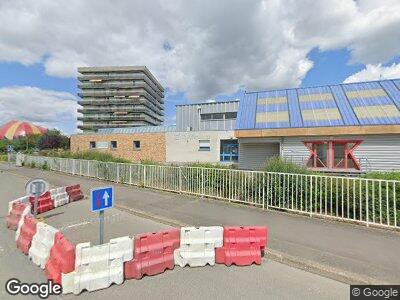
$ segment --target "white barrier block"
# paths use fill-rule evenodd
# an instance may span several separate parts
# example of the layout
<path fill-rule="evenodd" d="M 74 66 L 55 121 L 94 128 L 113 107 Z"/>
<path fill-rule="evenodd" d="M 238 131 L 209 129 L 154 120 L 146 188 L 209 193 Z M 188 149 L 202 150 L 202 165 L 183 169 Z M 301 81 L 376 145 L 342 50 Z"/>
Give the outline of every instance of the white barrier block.
<path fill-rule="evenodd" d="M 24 223 L 24 220 L 25 216 L 30 215 L 31 215 L 31 206 L 29 203 L 21 215 L 21 217 L 19 221 L 15 237 L 15 241 L 17 241 L 19 237 L 21 228 Z"/>
<path fill-rule="evenodd" d="M 69 194 L 68 196 L 67 192 L 62 192 L 51 196 L 54 202 L 54 207 L 58 207 L 67 204 L 69 201 Z"/>
<path fill-rule="evenodd" d="M 29 258 L 34 263 L 44 269 L 46 263 L 49 257 L 50 251 L 54 243 L 55 234 L 60 231 L 53 227 L 42 222 L 38 222 L 36 230 L 36 234 L 33 237 L 31 246 L 29 250 Z"/>
<path fill-rule="evenodd" d="M 174 251 L 174 260 L 176 264 L 182 267 L 188 265 L 192 267 L 203 266 L 207 264 L 211 265 L 215 265 L 215 247 L 221 247 L 223 243 L 223 227 L 217 226 L 210 227 L 181 227 L 180 248 Z"/>
<path fill-rule="evenodd" d="M 49 190 L 51 197 L 52 197 L 58 194 L 66 192 L 66 187 L 61 187 L 57 188 L 51 189 Z"/>
<path fill-rule="evenodd" d="M 17 199 L 13 200 L 8 203 L 8 213 L 9 215 L 12 209 L 13 204 L 16 203 L 29 203 L 29 196 L 24 196 L 22 197 L 21 197 Z"/>
<path fill-rule="evenodd" d="M 112 239 L 110 239 L 110 258 L 113 259 L 118 258 L 122 258 L 123 263 L 124 262 L 129 261 L 133 259 L 133 240 L 127 236 L 118 238 Z"/>
<path fill-rule="evenodd" d="M 68 274 L 62 274 L 63 294 L 71 293 L 78 294 L 84 289 L 92 291 L 109 287 L 113 283 L 120 284 L 124 281 L 123 262 L 133 259 L 133 240 L 127 236 L 122 238 L 111 239 L 109 243 L 95 246 L 91 246 L 90 242 L 78 244 L 76 248 L 75 270 Z"/>

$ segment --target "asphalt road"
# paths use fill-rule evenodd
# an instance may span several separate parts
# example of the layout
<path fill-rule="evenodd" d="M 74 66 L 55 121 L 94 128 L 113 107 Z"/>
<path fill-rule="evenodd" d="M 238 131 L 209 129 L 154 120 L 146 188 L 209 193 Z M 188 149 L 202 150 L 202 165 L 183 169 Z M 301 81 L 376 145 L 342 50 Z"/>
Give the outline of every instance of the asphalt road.
<path fill-rule="evenodd" d="M 265 260 L 261 266 L 239 267 L 226 267 L 222 265 L 210 266 L 199 268 L 183 268 L 177 267 L 173 270 L 156 276 L 145 277 L 141 280 L 127 280 L 121 286 L 114 285 L 108 289 L 90 293 L 84 292 L 78 296 L 87 299 L 106 299 L 110 298 L 129 299 L 133 297 L 141 299 L 209 299 L 213 298 L 226 299 L 238 299 L 242 298 L 261 299 L 347 299 L 349 295 L 349 289 L 348 285 L 269 260 Z M 15 244 L 15 232 L 6 229 L 4 220 L 7 212 L 7 202 L 24 194 L 24 184 L 28 178 L 37 175 L 44 175 L 29 169 L 31 176 L 16 174 L 14 168 L 10 171 L 3 163 L 0 167 L 0 214 L 4 224 L 0 228 L 0 273 L 1 299 L 36 299 L 32 296 L 23 296 L 13 297 L 7 294 L 4 287 L 7 280 L 14 277 L 29 283 L 46 281 L 43 271 L 29 261 L 27 257 L 17 250 Z M 95 244 L 98 239 L 98 225 L 96 214 L 91 213 L 89 209 L 89 201 L 85 199 L 56 209 L 44 214 L 46 222 L 62 230 L 70 240 L 76 243 L 90 241 Z M 156 231 L 169 226 L 116 209 L 110 209 L 106 214 L 105 241 L 111 238 L 127 235 L 131 236 L 141 232 Z M 77 299 L 74 295 L 66 295 L 49 298 Z M 53 180 L 58 174 L 51 174 L 49 183 L 54 184 Z M 93 187 L 105 184 L 97 181 L 93 183 Z"/>
<path fill-rule="evenodd" d="M 148 215 L 158 216 L 164 219 L 172 220 L 172 224 L 188 224 L 197 226 L 224 225 L 252 225 L 265 224 L 269 229 L 269 249 L 283 255 L 285 262 L 348 283 L 359 283 L 400 284 L 400 261 L 399 257 L 400 241 L 400 233 L 341 222 L 325 220 L 269 210 L 263 210 L 215 200 L 208 200 L 197 197 L 118 184 L 114 184 L 117 197 L 117 203 L 135 211 L 141 211 Z M 35 169 L 11 167 L 8 172 L 29 177 L 41 175 L 55 185 L 60 185 L 80 183 L 85 194 L 89 193 L 91 187 L 111 184 L 104 181 Z M 1 164 L 0 170 L 7 170 L 7 164 Z"/>

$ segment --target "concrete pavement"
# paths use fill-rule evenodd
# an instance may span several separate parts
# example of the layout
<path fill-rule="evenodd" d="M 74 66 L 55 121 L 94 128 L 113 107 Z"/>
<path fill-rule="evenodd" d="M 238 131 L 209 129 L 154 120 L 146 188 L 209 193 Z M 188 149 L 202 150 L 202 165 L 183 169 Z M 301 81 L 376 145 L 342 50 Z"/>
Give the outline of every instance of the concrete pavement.
<path fill-rule="evenodd" d="M 266 259 L 261 266 L 239 267 L 226 267 L 222 265 L 200 268 L 177 268 L 159 275 L 136 280 L 125 281 L 121 286 L 114 285 L 108 289 L 90 293 L 84 292 L 79 296 L 89 299 L 108 299 L 112 297 L 117 297 L 121 299 L 135 298 L 150 299 L 164 299 L 168 298 L 185 299 L 203 299 L 207 298 L 232 299 L 244 298 L 259 299 L 271 298 L 276 299 L 347 299 L 349 295 L 349 287 L 345 284 Z M 10 278 L 15 277 L 24 282 L 45 282 L 43 271 L 30 262 L 26 256 L 17 251 L 14 238 L 16 232 L 5 229 L 4 221 L 7 210 L 7 202 L 22 195 L 27 178 L 36 177 L 46 177 L 52 185 L 57 186 L 80 182 L 82 178 L 77 178 L 31 169 L 20 169 L 10 168 L 4 164 L 0 164 L 0 213 L 4 225 L 0 227 L 0 273 L 1 299 L 37 299 L 33 297 L 11 297 L 4 291 L 4 283 Z M 97 243 L 98 224 L 95 215 L 89 211 L 89 203 L 87 199 L 55 209 L 44 214 L 47 223 L 61 229 L 74 243 L 89 241 Z M 106 221 L 105 242 L 111 238 L 126 235 L 133 235 L 140 232 L 160 230 L 169 226 L 145 218 L 141 218 L 117 209 L 113 209 L 106 212 Z M 102 186 L 105 182 L 93 181 L 85 183 L 85 193 L 89 187 Z M 67 295 L 50 298 L 76 299 L 75 295 Z M 117 186 L 117 199 L 123 198 L 122 190 Z"/>

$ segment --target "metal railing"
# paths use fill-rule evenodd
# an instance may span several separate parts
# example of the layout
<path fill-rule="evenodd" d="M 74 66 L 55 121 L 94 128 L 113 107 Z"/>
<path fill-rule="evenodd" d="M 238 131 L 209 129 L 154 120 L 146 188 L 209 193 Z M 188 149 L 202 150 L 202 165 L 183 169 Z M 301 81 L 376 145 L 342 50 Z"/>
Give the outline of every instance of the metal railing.
<path fill-rule="evenodd" d="M 77 175 L 91 177 L 116 182 L 169 191 L 196 195 L 221 199 L 248 204 L 266 209 L 275 209 L 322 217 L 351 221 L 359 223 L 399 229 L 400 205 L 400 181 L 321 175 L 295 174 L 208 168 L 181 166 L 170 166 L 131 164 L 35 156 L 25 156 L 25 165 L 34 167 L 45 166 L 51 170 Z"/>

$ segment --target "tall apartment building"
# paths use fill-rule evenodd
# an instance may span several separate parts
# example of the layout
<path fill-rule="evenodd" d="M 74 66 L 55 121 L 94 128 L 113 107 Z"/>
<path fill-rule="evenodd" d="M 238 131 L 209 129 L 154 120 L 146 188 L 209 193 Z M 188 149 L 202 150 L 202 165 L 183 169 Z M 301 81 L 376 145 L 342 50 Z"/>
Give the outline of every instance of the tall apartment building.
<path fill-rule="evenodd" d="M 78 68 L 79 91 L 78 96 L 82 99 L 78 102 L 82 107 L 77 110 L 83 115 L 78 117 L 78 121 L 83 121 L 77 127 L 85 132 L 95 131 L 101 128 L 114 128 L 142 126 L 155 126 L 159 125 L 163 122 L 164 112 L 164 89 L 157 80 L 145 66 L 140 66 L 130 67 L 84 67 Z"/>

